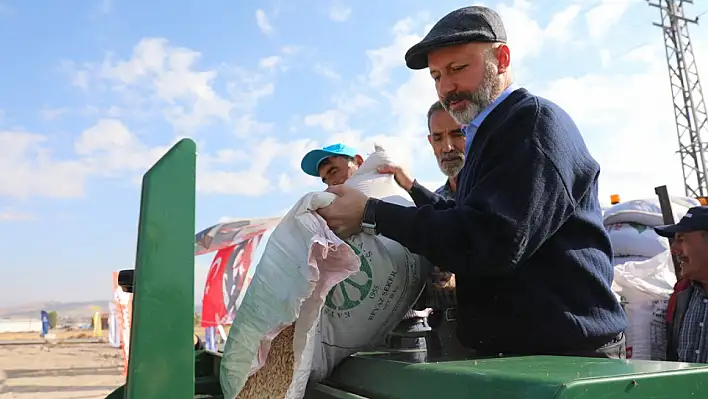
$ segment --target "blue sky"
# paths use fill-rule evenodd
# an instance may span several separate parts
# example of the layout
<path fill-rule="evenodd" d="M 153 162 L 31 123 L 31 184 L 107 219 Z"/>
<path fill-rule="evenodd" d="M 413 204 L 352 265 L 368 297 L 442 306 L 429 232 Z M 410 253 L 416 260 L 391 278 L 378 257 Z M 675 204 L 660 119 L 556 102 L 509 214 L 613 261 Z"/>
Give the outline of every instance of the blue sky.
<path fill-rule="evenodd" d="M 0 303 L 7 305 L 38 300 L 90 300 L 110 297 L 111 271 L 133 267 L 141 174 L 179 137 L 193 137 L 199 145 L 197 230 L 225 218 L 281 215 L 305 192 L 321 189 L 320 182 L 299 172 L 299 159 L 309 149 L 342 140 L 366 153 L 372 151 L 374 141 L 382 144 L 431 189 L 443 183 L 426 140 L 425 111 L 436 98 L 432 81 L 425 71 L 411 72 L 403 65 L 403 55 L 441 15 L 469 3 L 461 1 L 370 0 L 208 1 L 197 3 L 177 0 L 144 2 L 121 0 L 85 2 L 73 1 L 52 6 L 36 1 L 0 1 L 0 227 Z M 653 196 L 653 186 L 666 183 L 674 194 L 682 194 L 679 162 L 673 154 L 677 147 L 661 31 L 650 23 L 659 19 L 658 10 L 639 0 L 515 1 L 485 3 L 502 13 L 509 35 L 516 82 L 560 104 L 575 118 L 591 150 L 602 166 L 601 199 L 618 192 L 625 199 Z M 690 28 L 700 69 L 708 70 L 708 41 L 708 27 L 698 25 Z M 198 297 L 211 256 L 197 258 Z M 706 10 L 688 5 L 689 16 Z"/>

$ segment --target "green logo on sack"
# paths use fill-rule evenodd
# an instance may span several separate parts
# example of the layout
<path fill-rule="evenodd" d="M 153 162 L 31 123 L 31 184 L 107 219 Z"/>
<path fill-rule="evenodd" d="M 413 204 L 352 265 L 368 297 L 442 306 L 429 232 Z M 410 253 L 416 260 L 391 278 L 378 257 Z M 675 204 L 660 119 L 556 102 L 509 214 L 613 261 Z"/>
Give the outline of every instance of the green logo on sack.
<path fill-rule="evenodd" d="M 354 274 L 337 285 L 329 292 L 325 300 L 325 306 L 335 311 L 346 311 L 354 308 L 361 304 L 365 298 L 369 295 L 373 285 L 372 276 L 372 270 L 368 261 L 358 248 L 351 245 L 350 246 L 359 257 L 361 264 L 360 271 Z"/>

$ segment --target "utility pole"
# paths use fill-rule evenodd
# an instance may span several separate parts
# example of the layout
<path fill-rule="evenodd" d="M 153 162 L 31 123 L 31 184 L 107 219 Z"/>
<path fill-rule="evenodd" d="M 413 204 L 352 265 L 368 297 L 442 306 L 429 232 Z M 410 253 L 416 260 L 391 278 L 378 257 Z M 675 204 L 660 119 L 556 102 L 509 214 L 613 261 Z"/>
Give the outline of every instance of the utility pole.
<path fill-rule="evenodd" d="M 692 19 L 684 17 L 683 4 L 694 4 L 689 0 L 657 0 L 656 4 L 648 0 L 649 5 L 660 9 L 661 23 L 652 23 L 656 26 L 662 28 L 669 74 L 679 146 L 685 190 L 685 194 L 690 197 L 701 197 L 708 196 L 708 182 L 706 178 L 706 152 L 708 145 L 701 137 L 708 137 L 708 117 L 688 29 L 688 24 L 698 24 L 698 18 Z"/>

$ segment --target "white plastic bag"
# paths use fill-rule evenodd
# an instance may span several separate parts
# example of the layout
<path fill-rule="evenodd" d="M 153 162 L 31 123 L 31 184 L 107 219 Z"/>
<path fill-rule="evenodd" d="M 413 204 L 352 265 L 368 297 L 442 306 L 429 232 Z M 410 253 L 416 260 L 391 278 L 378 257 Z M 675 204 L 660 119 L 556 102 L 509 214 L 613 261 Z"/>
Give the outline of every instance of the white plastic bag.
<path fill-rule="evenodd" d="M 613 253 L 615 257 L 640 256 L 650 258 L 669 250 L 669 243 L 667 239 L 658 235 L 653 228 L 649 226 L 631 222 L 625 222 L 605 226 L 611 240 L 613 249 Z"/>
<path fill-rule="evenodd" d="M 666 337 L 664 320 L 668 299 L 673 291 L 673 287 L 676 282 L 669 251 L 666 251 L 654 257 L 643 261 L 629 261 L 615 266 L 614 270 L 615 282 L 621 289 L 622 296 L 628 301 L 625 308 L 628 318 L 628 326 L 626 333 L 628 358 L 651 360 L 664 360 L 666 348 Z"/>
<path fill-rule="evenodd" d="M 622 289 L 622 295 L 629 301 L 635 301 L 658 300 L 668 299 L 673 291 L 673 287 L 676 282 L 676 278 L 670 256 L 668 251 L 643 261 L 631 261 L 614 266 L 614 280 Z"/>
<path fill-rule="evenodd" d="M 603 217 L 604 225 L 631 222 L 649 226 L 658 226 L 664 224 L 661 209 L 658 198 L 652 198 L 648 199 L 634 200 L 619 203 L 605 210 Z M 700 205 L 699 201 L 693 198 L 685 197 L 675 197 L 671 196 L 670 200 L 675 221 L 678 222 L 686 213 L 689 208 Z"/>
<path fill-rule="evenodd" d="M 249 375 L 257 371 L 265 362 L 271 340 L 286 326 L 295 322 L 294 344 L 295 366 L 286 399 L 299 399 L 303 397 L 308 379 L 319 380 L 325 378 L 342 359 L 379 340 L 395 328 L 422 290 L 425 277 L 432 267 L 424 258 L 413 254 L 399 244 L 383 237 L 360 233 L 343 242 L 328 229 L 323 219 L 312 210 L 329 205 L 334 197 L 327 193 L 311 193 L 302 198 L 273 231 L 229 333 L 221 364 L 221 384 L 226 398 L 234 399 L 243 388 Z M 384 150 L 378 148 L 345 184 L 355 187 L 371 197 L 407 206 L 413 205 L 409 195 L 397 185 L 391 175 L 381 175 L 376 172 L 377 166 L 390 162 Z"/>

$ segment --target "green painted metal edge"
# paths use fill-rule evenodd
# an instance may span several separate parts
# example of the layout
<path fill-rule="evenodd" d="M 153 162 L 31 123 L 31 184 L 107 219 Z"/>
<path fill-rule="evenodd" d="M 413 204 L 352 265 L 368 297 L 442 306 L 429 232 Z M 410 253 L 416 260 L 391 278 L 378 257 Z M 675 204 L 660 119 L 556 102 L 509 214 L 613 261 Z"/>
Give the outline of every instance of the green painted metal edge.
<path fill-rule="evenodd" d="M 196 164 L 196 144 L 191 139 L 182 139 L 169 150 L 143 177 L 142 192 L 135 273 L 129 362 L 125 398 L 130 399 L 193 399 L 195 386 L 193 338 L 194 324 L 194 255 Z"/>
<path fill-rule="evenodd" d="M 574 399 L 589 398 L 618 399 L 695 399 L 708 397 L 708 374 L 705 368 L 688 368 L 690 369 L 654 373 L 638 374 L 630 377 L 620 376 L 613 378 L 605 378 L 600 381 L 585 379 L 564 384 L 552 399 Z"/>
<path fill-rule="evenodd" d="M 121 385 L 109 394 L 105 399 L 124 399 L 125 397 L 125 385 Z"/>
<path fill-rule="evenodd" d="M 358 395 L 339 390 L 329 386 L 317 383 L 311 383 L 308 387 L 304 399 L 370 399 L 363 396 Z"/>

